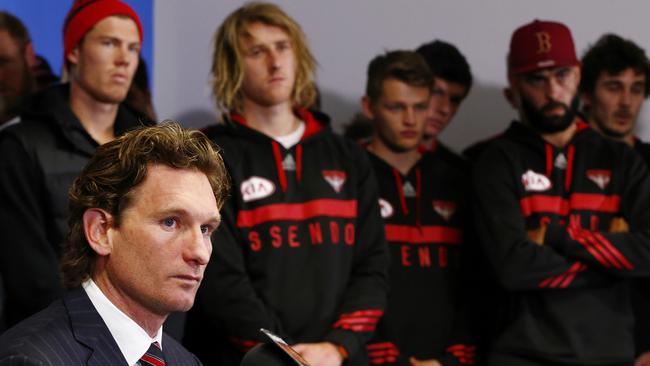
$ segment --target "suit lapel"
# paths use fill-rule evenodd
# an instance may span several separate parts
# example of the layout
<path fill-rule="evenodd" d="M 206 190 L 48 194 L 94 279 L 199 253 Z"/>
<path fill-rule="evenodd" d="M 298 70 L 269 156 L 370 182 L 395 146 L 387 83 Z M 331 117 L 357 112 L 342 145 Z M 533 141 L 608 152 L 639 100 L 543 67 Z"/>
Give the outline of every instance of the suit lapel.
<path fill-rule="evenodd" d="M 70 317 L 72 331 L 77 341 L 90 349 L 90 355 L 87 361 L 87 365 L 92 366 L 109 365 L 117 365 L 128 366 L 124 357 L 103 320 L 97 312 L 92 303 L 85 292 L 81 287 L 70 291 L 65 295 L 63 300 Z"/>

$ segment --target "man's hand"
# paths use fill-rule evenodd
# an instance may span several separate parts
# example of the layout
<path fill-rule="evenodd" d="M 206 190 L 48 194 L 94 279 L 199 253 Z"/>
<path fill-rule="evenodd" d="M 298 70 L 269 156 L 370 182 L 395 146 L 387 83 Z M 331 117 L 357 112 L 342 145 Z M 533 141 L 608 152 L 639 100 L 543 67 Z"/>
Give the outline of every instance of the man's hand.
<path fill-rule="evenodd" d="M 635 360 L 635 362 L 634 366 L 650 366 L 650 351 L 647 351 L 643 353 Z"/>
<path fill-rule="evenodd" d="M 528 238 L 536 244 L 540 246 L 542 246 L 544 242 L 545 232 L 546 234 L 547 225 L 543 225 L 539 227 L 539 228 L 527 230 Z"/>
<path fill-rule="evenodd" d="M 329 342 L 322 342 L 320 343 L 302 343 L 291 346 L 312 366 L 341 366 L 343 361 L 342 356 L 335 345 Z"/>
<path fill-rule="evenodd" d="M 609 232 L 616 233 L 622 233 L 629 232 L 629 226 L 625 219 L 621 217 L 616 217 L 610 222 L 609 231 Z"/>
<path fill-rule="evenodd" d="M 442 366 L 441 363 L 434 359 L 423 360 L 419 360 L 414 357 L 410 357 L 409 360 L 410 366 Z"/>

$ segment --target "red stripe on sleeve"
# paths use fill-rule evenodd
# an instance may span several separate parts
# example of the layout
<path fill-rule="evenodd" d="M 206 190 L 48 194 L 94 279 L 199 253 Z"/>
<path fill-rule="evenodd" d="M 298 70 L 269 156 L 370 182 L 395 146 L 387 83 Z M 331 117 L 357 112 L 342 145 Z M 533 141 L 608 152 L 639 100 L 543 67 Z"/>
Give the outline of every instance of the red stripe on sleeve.
<path fill-rule="evenodd" d="M 606 260 L 616 268 L 618 269 L 622 269 L 622 264 L 601 244 L 593 235 L 593 233 L 587 231 L 583 231 L 582 235 L 588 240 L 588 242 L 602 254 Z"/>
<path fill-rule="evenodd" d="M 383 314 L 383 310 L 360 310 L 352 313 L 342 314 L 337 322 L 333 324 L 333 328 L 338 328 L 361 332 L 373 332 L 376 328 L 376 326 L 380 318 Z"/>
<path fill-rule="evenodd" d="M 613 255 L 621 262 L 623 266 L 629 270 L 633 270 L 634 266 L 624 257 L 620 251 L 611 244 L 611 242 L 604 237 L 599 233 L 594 233 L 594 237 L 599 240 L 606 250 L 608 250 Z"/>
<path fill-rule="evenodd" d="M 611 268 L 611 264 L 603 258 L 601 254 L 578 232 L 579 229 L 569 227 L 567 230 L 571 238 L 577 241 L 586 248 L 587 251 L 602 264 L 607 268 Z"/>

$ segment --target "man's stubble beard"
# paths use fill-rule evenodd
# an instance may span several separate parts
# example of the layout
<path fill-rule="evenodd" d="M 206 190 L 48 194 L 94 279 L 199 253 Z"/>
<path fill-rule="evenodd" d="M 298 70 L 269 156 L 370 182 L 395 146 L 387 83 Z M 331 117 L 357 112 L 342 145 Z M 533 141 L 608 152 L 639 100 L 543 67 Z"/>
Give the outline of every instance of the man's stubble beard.
<path fill-rule="evenodd" d="M 550 102 L 538 109 L 527 99 L 524 97 L 521 98 L 522 112 L 526 122 L 535 129 L 542 133 L 554 133 L 566 130 L 576 118 L 579 104 L 579 99 L 577 95 L 572 100 L 571 105 L 568 106 L 560 102 Z M 560 116 L 547 116 L 544 112 L 558 107 L 561 107 L 565 113 Z"/>

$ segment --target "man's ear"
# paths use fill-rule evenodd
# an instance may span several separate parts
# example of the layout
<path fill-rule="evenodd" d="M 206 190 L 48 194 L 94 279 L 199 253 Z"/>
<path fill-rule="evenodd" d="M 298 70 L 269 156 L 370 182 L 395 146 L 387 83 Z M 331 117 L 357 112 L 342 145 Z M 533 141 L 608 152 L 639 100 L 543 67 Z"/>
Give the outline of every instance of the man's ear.
<path fill-rule="evenodd" d="M 84 230 L 86 239 L 92 249 L 100 256 L 105 256 L 110 254 L 112 250 L 112 240 L 110 240 L 109 231 L 112 228 L 113 220 L 112 216 L 104 210 L 97 208 L 86 209 L 83 215 Z"/>
<path fill-rule="evenodd" d="M 374 114 L 372 110 L 372 104 L 370 98 L 367 96 L 363 96 L 361 99 L 361 103 L 362 111 L 365 117 L 370 120 L 374 120 Z"/>
<path fill-rule="evenodd" d="M 514 109 L 518 109 L 519 108 L 519 104 L 517 99 L 511 87 L 505 87 L 503 90 L 503 94 L 505 98 L 508 102 Z"/>
<path fill-rule="evenodd" d="M 30 68 L 35 66 L 37 64 L 37 60 L 35 52 L 33 48 L 33 45 L 30 41 L 25 47 L 25 52 L 24 56 L 27 63 Z"/>
<path fill-rule="evenodd" d="M 66 55 L 66 59 L 69 63 L 71 65 L 75 65 L 78 63 L 80 50 L 79 44 L 77 44 L 70 53 Z"/>
<path fill-rule="evenodd" d="M 586 93 L 580 93 L 580 98 L 583 109 L 588 109 L 591 104 L 592 104 L 593 100 L 590 94 Z"/>

